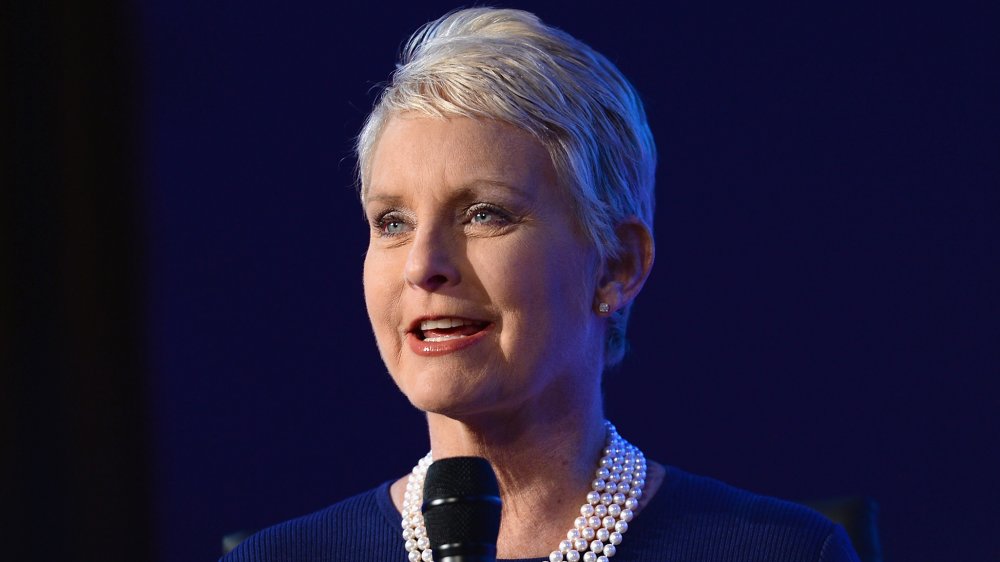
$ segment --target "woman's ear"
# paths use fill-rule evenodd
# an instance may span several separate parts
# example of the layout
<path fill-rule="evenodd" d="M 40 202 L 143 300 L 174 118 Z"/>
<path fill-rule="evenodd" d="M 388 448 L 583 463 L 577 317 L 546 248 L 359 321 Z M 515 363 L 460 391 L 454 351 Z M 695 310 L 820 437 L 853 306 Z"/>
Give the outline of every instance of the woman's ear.
<path fill-rule="evenodd" d="M 617 256 L 608 258 L 604 265 L 603 274 L 597 289 L 595 309 L 603 315 L 614 313 L 630 304 L 642 288 L 652 268 L 655 250 L 652 235 L 649 228 L 638 218 L 632 217 L 619 224 L 615 230 L 622 252 Z"/>

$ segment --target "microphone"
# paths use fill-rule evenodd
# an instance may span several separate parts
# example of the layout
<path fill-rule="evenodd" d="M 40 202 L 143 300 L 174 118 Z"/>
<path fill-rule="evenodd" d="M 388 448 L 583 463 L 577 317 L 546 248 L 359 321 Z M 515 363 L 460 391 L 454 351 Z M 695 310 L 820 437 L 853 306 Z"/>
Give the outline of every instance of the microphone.
<path fill-rule="evenodd" d="M 496 542 L 500 526 L 501 504 L 496 476 L 489 462 L 479 457 L 453 457 L 435 461 L 428 469 L 425 478 L 422 510 L 425 526 L 435 562 L 496 562 Z"/>

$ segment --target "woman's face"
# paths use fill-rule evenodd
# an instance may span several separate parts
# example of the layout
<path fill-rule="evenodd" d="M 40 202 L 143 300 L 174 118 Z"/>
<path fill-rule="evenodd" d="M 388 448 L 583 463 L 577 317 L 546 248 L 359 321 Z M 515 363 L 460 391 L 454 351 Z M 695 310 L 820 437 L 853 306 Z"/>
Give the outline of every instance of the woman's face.
<path fill-rule="evenodd" d="M 390 118 L 374 151 L 364 208 L 372 230 L 364 270 L 366 304 L 382 358 L 398 386 L 418 409 L 455 416 L 479 414 L 528 407 L 563 407 L 581 392 L 596 389 L 603 360 L 603 325 L 594 312 L 598 269 L 596 253 L 577 228 L 568 196 L 560 186 L 546 149 L 531 136 L 506 124 L 462 118 L 438 119 L 403 114 Z"/>

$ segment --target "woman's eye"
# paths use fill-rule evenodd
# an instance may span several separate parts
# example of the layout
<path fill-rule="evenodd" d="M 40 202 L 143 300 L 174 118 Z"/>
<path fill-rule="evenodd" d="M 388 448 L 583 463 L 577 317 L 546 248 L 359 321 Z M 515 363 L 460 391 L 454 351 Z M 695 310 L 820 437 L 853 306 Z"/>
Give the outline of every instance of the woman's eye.
<path fill-rule="evenodd" d="M 473 224 L 482 225 L 497 226 L 505 224 L 510 221 L 508 215 L 496 208 L 489 206 L 478 206 L 470 210 L 470 217 L 469 222 Z"/>
<path fill-rule="evenodd" d="M 472 222 L 477 223 L 483 223 L 490 222 L 494 218 L 494 214 L 488 211 L 478 211 L 473 215 Z"/>
<path fill-rule="evenodd" d="M 408 223 L 401 217 L 397 215 L 388 214 L 377 218 L 373 222 L 374 229 L 382 236 L 395 236 L 406 233 L 409 229 Z"/>

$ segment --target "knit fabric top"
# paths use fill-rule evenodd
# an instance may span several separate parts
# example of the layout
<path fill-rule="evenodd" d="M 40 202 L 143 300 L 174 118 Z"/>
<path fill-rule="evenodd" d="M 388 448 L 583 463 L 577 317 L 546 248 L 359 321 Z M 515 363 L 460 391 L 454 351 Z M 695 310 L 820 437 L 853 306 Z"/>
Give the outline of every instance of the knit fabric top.
<path fill-rule="evenodd" d="M 693 475 L 668 466 L 663 485 L 630 525 L 612 562 L 858 562 L 857 557 L 843 529 L 812 510 L 796 504 L 750 493 L 709 478 Z M 244 541 L 220 562 L 408 562 L 402 536 L 401 516 L 391 501 L 388 482 L 372 490 L 347 499 L 316 512 L 263 530 Z M 548 561 L 548 552 L 530 553 L 508 562 Z"/>

